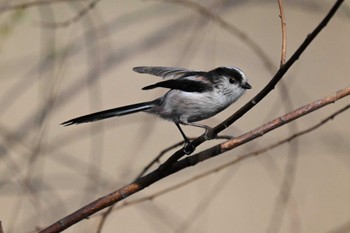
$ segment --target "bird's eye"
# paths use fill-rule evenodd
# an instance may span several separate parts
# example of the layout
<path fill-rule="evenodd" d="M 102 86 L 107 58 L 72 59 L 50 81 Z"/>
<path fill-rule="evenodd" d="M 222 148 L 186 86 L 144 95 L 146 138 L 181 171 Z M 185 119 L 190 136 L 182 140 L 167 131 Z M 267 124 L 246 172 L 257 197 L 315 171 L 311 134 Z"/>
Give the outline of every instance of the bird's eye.
<path fill-rule="evenodd" d="M 233 78 L 229 78 L 229 82 L 232 84 L 236 83 L 236 80 Z"/>

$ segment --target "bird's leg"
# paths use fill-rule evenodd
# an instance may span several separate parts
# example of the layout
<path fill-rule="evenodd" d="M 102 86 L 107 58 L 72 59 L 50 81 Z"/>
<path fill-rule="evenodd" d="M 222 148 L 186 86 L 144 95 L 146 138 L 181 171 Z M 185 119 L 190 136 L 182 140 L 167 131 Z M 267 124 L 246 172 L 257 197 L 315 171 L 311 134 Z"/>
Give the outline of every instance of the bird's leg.
<path fill-rule="evenodd" d="M 184 153 L 188 155 L 192 153 L 194 151 L 194 147 L 193 146 L 189 147 L 188 145 L 189 145 L 191 141 L 189 140 L 181 128 L 179 124 L 180 123 L 175 123 L 180 132 L 184 139 L 185 143 L 183 149 L 184 149 Z"/>
<path fill-rule="evenodd" d="M 180 123 L 175 123 L 180 132 L 184 139 L 185 143 L 189 143 L 190 141 L 184 133 L 179 124 Z"/>

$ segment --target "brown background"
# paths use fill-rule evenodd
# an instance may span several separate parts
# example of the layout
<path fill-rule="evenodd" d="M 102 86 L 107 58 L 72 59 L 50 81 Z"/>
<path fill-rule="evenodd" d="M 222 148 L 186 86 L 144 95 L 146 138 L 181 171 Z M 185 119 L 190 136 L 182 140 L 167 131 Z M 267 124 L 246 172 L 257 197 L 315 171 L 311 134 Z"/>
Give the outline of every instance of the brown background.
<path fill-rule="evenodd" d="M 156 82 L 159 78 L 133 73 L 132 67 L 140 65 L 176 66 L 199 70 L 209 70 L 221 65 L 237 66 L 245 71 L 253 88 L 233 106 L 203 123 L 213 126 L 226 118 L 258 92 L 273 75 L 246 42 L 188 7 L 155 1 L 113 1 L 103 0 L 84 17 L 66 26 L 42 24 L 52 22 L 63 22 L 75 17 L 87 2 L 64 3 L 36 6 L 20 11 L 2 11 L 0 25 L 0 81 L 0 143 L 0 216 L 5 232 L 32 232 L 38 227 L 44 227 L 99 197 L 128 183 L 163 149 L 179 141 L 181 137 L 174 125 L 143 113 L 99 123 L 68 127 L 59 126 L 61 122 L 77 116 L 100 110 L 156 98 L 165 90 L 140 91 L 143 86 Z M 104 225 L 103 232 L 344 232 L 350 232 L 350 207 L 349 110 L 317 130 L 269 152 L 242 161 L 157 198 L 113 212 Z M 236 135 L 255 128 L 280 115 L 349 85 L 349 28 L 350 5 L 346 1 L 340 10 L 284 78 L 285 92 L 280 82 L 273 92 L 243 118 L 223 134 Z M 280 58 L 281 32 L 277 1 L 199 1 L 205 6 L 254 40 L 278 68 Z M 167 178 L 131 197 L 127 201 L 150 195 L 231 161 L 243 154 L 268 145 L 317 123 L 350 102 L 346 98 L 270 133 L 233 151 Z M 332 1 L 314 1 L 286 1 L 288 58 L 331 8 Z M 70 228 L 67 232 L 94 232 L 101 217 L 93 217 Z M 185 127 L 186 134 L 193 136 L 199 136 L 203 130 Z M 218 142 L 214 141 L 199 147 L 203 149 Z M 289 196 L 287 203 L 282 200 Z"/>

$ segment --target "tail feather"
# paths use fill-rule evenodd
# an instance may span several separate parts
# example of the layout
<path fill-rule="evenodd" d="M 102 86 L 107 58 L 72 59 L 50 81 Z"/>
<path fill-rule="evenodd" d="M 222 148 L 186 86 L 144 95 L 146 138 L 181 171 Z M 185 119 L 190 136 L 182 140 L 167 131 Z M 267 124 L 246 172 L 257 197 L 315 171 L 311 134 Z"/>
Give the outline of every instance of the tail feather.
<path fill-rule="evenodd" d="M 147 102 L 130 105 L 120 107 L 112 109 L 102 111 L 86 115 L 71 119 L 60 124 L 66 126 L 67 126 L 75 124 L 79 124 L 84 123 L 96 121 L 112 117 L 121 116 L 151 109 L 154 105 L 154 101 L 150 101 L 152 102 Z"/>

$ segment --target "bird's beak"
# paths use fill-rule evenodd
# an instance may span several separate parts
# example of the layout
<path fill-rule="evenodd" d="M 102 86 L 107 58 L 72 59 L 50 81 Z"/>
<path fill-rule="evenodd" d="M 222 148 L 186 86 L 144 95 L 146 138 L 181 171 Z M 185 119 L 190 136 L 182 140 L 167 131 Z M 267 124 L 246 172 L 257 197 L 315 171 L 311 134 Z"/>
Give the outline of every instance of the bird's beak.
<path fill-rule="evenodd" d="M 243 83 L 241 87 L 245 89 L 251 89 L 252 87 L 248 82 L 244 82 L 246 83 Z"/>

